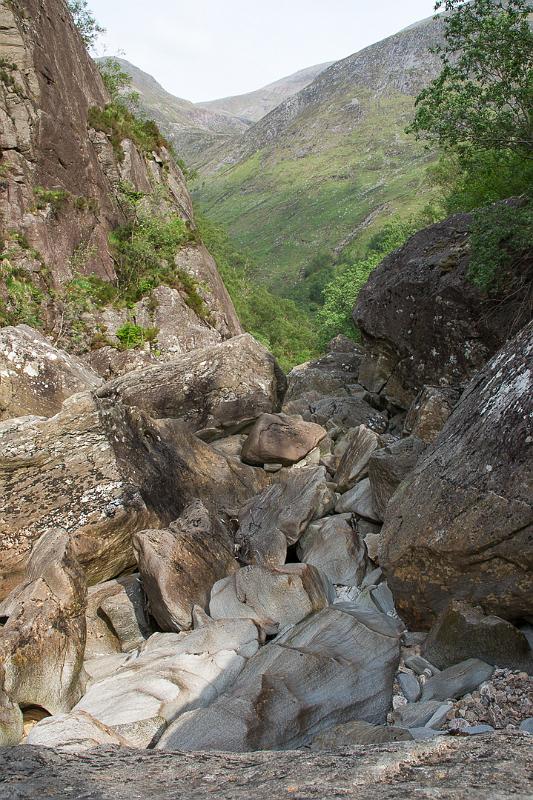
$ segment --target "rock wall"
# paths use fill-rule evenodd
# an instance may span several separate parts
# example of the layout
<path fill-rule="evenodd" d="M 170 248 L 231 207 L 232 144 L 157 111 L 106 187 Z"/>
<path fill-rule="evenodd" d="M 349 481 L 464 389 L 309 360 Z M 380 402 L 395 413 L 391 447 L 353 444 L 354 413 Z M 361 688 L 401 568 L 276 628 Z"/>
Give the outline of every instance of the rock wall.
<path fill-rule="evenodd" d="M 527 289 L 527 273 L 531 268 L 530 254 L 526 254 L 512 266 L 517 276 L 524 275 L 523 291 L 488 295 L 468 280 L 469 258 L 469 231 L 472 220 L 471 214 L 457 214 L 444 221 L 428 227 L 415 234 L 405 245 L 388 256 L 374 272 L 360 294 L 353 314 L 354 322 L 361 331 L 366 351 L 359 377 L 360 381 L 369 391 L 382 393 L 391 403 L 407 409 L 423 385 L 446 387 L 466 383 L 507 340 L 529 321 L 530 309 L 523 297 Z"/>
<path fill-rule="evenodd" d="M 0 53 L 3 63 L 0 72 L 0 219 L 7 273 L 17 271 L 43 298 L 37 314 L 45 332 L 52 333 L 61 346 L 82 351 L 89 349 L 95 332 L 104 330 L 111 343 L 117 345 L 116 330 L 127 320 L 162 331 L 158 352 L 174 354 L 210 344 L 242 332 L 236 314 L 211 256 L 193 235 L 190 244 L 176 253 L 176 267 L 195 278 L 208 313 L 200 316 L 188 305 L 186 292 L 174 287 L 158 288 L 129 310 L 110 308 L 83 317 L 85 335 L 69 338 L 60 298 L 62 289 L 74 277 L 91 274 L 109 282 L 116 279 L 113 257 L 108 241 L 110 231 L 127 220 L 119 188 L 126 183 L 139 193 L 163 195 L 168 212 L 178 214 L 193 231 L 194 223 L 191 199 L 181 172 L 164 146 L 155 152 L 142 152 L 127 138 L 121 142 L 117 153 L 106 133 L 87 127 L 90 108 L 102 108 L 110 101 L 98 70 L 89 56 L 63 0 L 15 0 L 0 6 Z M 4 281 L 0 282 L 0 307 L 9 303 L 9 289 Z M 59 191 L 57 203 L 43 192 Z"/>

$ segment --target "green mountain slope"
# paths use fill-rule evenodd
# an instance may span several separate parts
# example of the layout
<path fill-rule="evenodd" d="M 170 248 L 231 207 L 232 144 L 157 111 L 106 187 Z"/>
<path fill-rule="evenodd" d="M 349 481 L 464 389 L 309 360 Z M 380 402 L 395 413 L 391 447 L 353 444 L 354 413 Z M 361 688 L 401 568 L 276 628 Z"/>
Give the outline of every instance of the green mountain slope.
<path fill-rule="evenodd" d="M 348 259 L 362 252 L 369 239 L 392 215 L 407 218 L 422 207 L 426 200 L 425 169 L 432 156 L 403 131 L 411 118 L 415 96 L 439 71 L 439 60 L 428 51 L 440 35 L 441 24 L 430 18 L 329 67 L 308 86 L 276 108 L 237 139 L 220 147 L 201 168 L 201 175 L 195 186 L 195 198 L 205 215 L 226 227 L 239 245 L 252 252 L 262 271 L 262 279 L 277 293 L 294 296 L 303 274 L 310 271 L 318 253 L 329 253 L 335 260 Z"/>

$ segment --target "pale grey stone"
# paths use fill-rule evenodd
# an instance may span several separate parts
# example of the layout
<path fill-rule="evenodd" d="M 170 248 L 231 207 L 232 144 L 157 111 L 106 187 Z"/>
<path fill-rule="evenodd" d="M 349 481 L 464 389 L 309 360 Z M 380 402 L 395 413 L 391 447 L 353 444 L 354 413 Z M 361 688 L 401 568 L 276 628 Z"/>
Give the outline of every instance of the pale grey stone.
<path fill-rule="evenodd" d="M 458 698 L 475 689 L 482 683 L 490 678 L 494 671 L 494 667 L 478 659 L 468 659 L 435 675 L 427 681 L 423 688 L 422 697 L 424 701 L 433 699 L 444 700 L 451 698 Z"/>

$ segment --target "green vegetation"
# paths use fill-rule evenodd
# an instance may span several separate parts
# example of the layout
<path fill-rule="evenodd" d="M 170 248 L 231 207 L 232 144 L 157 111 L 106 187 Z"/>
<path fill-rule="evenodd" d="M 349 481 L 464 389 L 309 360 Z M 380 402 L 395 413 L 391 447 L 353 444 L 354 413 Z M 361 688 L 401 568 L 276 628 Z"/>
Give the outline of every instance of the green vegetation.
<path fill-rule="evenodd" d="M 409 222 L 395 221 L 387 225 L 373 237 L 368 246 L 366 257 L 340 267 L 334 278 L 324 289 L 324 303 L 317 317 L 320 328 L 320 341 L 323 346 L 336 335 L 340 333 L 357 340 L 358 336 L 352 320 L 352 312 L 360 291 L 366 283 L 371 273 L 388 254 L 402 245 L 407 239 L 420 225 L 413 221 Z"/>
<path fill-rule="evenodd" d="M 470 234 L 470 243 L 471 255 L 469 267 L 469 278 L 476 286 L 487 292 L 494 290 L 507 294 L 516 289 L 514 273 L 511 269 L 520 259 L 526 261 L 527 254 L 531 252 L 533 225 L 533 202 L 530 200 L 518 208 L 500 204 L 473 211 L 473 222 Z"/>
<path fill-rule="evenodd" d="M 155 327 L 145 328 L 129 321 L 121 326 L 115 333 L 120 342 L 122 349 L 133 349 L 142 347 L 146 343 L 155 344 L 159 330 Z"/>
<path fill-rule="evenodd" d="M 443 216 L 460 211 L 474 211 L 469 245 L 471 253 L 469 275 L 471 281 L 484 291 L 505 294 L 518 290 L 509 268 L 524 256 L 533 239 L 533 221 L 530 196 L 533 185 L 533 122 L 530 114 L 533 104 L 533 31 L 529 22 L 531 7 L 527 0 L 473 0 L 467 4 L 454 0 L 439 0 L 436 8 L 444 7 L 449 14 L 446 20 L 444 44 L 436 49 L 442 61 L 442 73 L 417 97 L 415 118 L 409 130 L 440 147 L 440 159 L 437 165 L 429 170 L 429 177 L 437 189 L 432 208 L 437 215 Z M 519 209 L 504 205 L 490 206 L 497 200 L 524 195 L 524 204 Z"/>
<path fill-rule="evenodd" d="M 131 90 L 131 77 L 126 73 L 115 59 L 109 58 L 97 63 L 105 85 L 111 97 L 111 102 L 103 108 L 93 107 L 89 109 L 88 118 L 88 125 L 96 130 L 103 131 L 109 137 L 118 160 L 123 161 L 124 153 L 120 143 L 125 139 L 129 139 L 134 142 L 141 151 L 149 154 L 163 147 L 169 149 L 170 145 L 161 133 L 155 121 L 143 118 L 139 113 L 138 104 L 139 97 L 137 93 Z"/>
<path fill-rule="evenodd" d="M 436 10 L 444 8 L 449 14 L 445 22 L 444 43 L 433 49 L 442 60 L 442 73 L 417 97 L 415 118 L 410 128 L 419 138 L 425 138 L 468 158 L 472 149 L 494 151 L 508 150 L 528 154 L 533 150 L 533 122 L 531 116 L 533 102 L 533 32 L 529 23 L 531 0 L 473 0 L 467 3 L 462 0 L 438 0 Z"/>
<path fill-rule="evenodd" d="M 62 189 L 47 189 L 39 186 L 34 188 L 35 204 L 35 208 L 38 210 L 45 210 L 49 205 L 54 216 L 57 216 L 68 200 L 70 196 L 68 192 Z"/>
<path fill-rule="evenodd" d="M 124 304 L 133 304 L 162 283 L 183 291 L 185 301 L 196 313 L 199 317 L 207 321 L 209 317 L 209 311 L 200 293 L 200 284 L 188 273 L 175 265 L 175 256 L 179 248 L 192 237 L 184 221 L 174 213 L 166 212 L 159 207 L 155 198 L 142 197 L 132 198 L 132 193 L 126 189 L 126 194 L 130 209 L 130 222 L 114 230 L 109 239 L 113 249 L 117 279 L 117 295 Z"/>
<path fill-rule="evenodd" d="M 87 0 L 67 0 L 68 7 L 73 17 L 74 22 L 79 31 L 84 42 L 87 48 L 92 48 L 101 34 L 106 30 L 100 26 L 89 9 Z"/>
<path fill-rule="evenodd" d="M 234 247 L 224 229 L 208 220 L 202 214 L 197 214 L 199 230 L 202 239 L 216 260 L 218 268 L 234 304 L 241 323 L 246 330 L 273 352 L 283 368 L 287 370 L 296 364 L 304 362 L 318 355 L 316 343 L 317 337 L 311 320 L 293 301 L 273 295 L 257 278 L 257 268 L 248 257 Z"/>
<path fill-rule="evenodd" d="M 31 274 L 27 271 L 12 265 L 7 258 L 1 258 L 0 263 L 0 326 L 26 324 L 37 328 L 41 328 L 41 305 L 44 299 L 44 294 L 35 284 Z"/>

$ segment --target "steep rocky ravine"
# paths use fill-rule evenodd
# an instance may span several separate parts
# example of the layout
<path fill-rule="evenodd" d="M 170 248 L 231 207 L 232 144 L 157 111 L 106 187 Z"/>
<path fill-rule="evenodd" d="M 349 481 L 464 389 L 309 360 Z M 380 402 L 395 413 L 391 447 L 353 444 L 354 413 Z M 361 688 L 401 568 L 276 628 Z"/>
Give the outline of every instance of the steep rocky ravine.
<path fill-rule="evenodd" d="M 487 323 L 481 297 L 467 287 L 461 216 L 421 232 L 379 266 L 354 311 L 364 336 L 362 346 L 338 335 L 321 358 L 284 373 L 268 350 L 240 327 L 212 260 L 195 237 L 186 186 L 163 145 L 151 150 L 86 126 L 90 108 L 110 101 L 60 0 L 19 0 L 2 5 L 0 30 L 16 83 L 3 84 L 13 139 L 2 151 L 8 168 L 2 201 L 11 251 L 4 253 L 2 289 L 11 303 L 16 282 L 49 287 L 41 331 L 24 320 L 0 329 L 0 798 L 169 796 L 180 792 L 190 797 L 317 796 L 405 797 L 406 792 L 445 798 L 485 797 L 488 780 L 497 798 L 528 797 L 526 769 L 533 727 L 533 512 L 530 493 L 533 323 L 510 303 L 498 308 L 498 326 Z M 201 279 L 192 284 L 177 270 L 175 284 L 163 283 L 123 309 L 111 303 L 85 311 L 82 341 L 57 330 L 66 324 L 61 289 L 73 281 L 72 255 L 89 234 L 96 249 L 82 276 L 118 279 L 108 235 L 123 223 L 119 182 L 142 203 L 160 202 L 158 218 L 188 218 L 190 238 L 176 250 L 176 269 Z M 139 326 L 147 302 L 160 330 L 158 350 L 119 350 L 112 342 L 92 350 L 88 334 L 93 316 L 113 334 L 113 314 Z M 431 294 L 441 297 L 440 321 L 422 334 L 410 308 Z M 188 304 L 187 290 L 201 293 L 208 316 Z M 49 127 L 55 102 L 65 117 L 53 136 Z M 83 190 L 99 204 L 74 203 Z M 53 191 L 70 192 L 55 205 Z"/>

